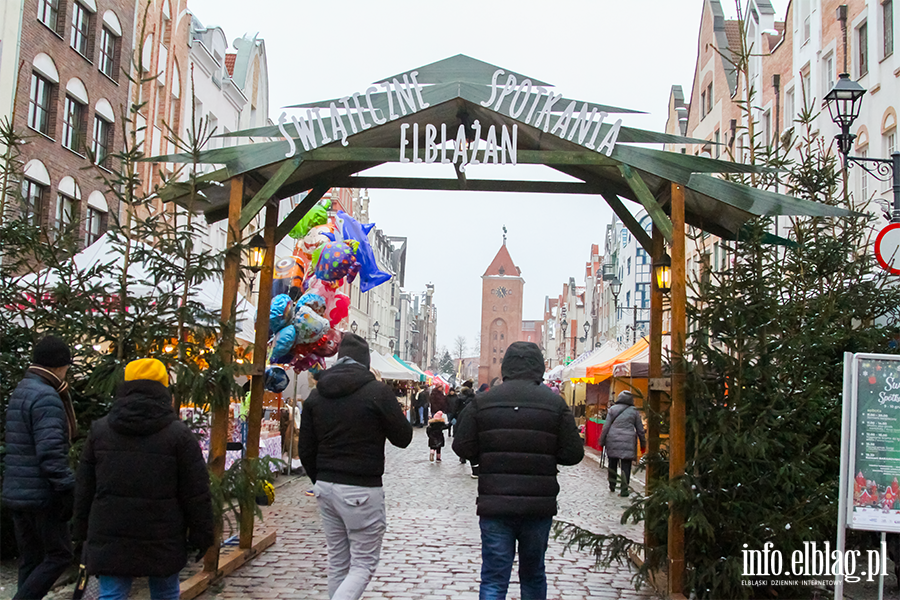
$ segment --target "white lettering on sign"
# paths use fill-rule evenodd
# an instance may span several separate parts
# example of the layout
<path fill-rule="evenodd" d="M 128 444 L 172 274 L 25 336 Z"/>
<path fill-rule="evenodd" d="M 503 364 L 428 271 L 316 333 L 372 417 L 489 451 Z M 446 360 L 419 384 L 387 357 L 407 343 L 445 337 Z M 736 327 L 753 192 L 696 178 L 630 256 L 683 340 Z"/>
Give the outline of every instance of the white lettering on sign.
<path fill-rule="evenodd" d="M 465 125 L 458 125 L 456 140 L 447 140 L 447 124 L 441 124 L 441 135 L 440 144 L 437 143 L 437 127 L 432 124 L 426 124 L 424 151 L 420 157 L 419 144 L 419 126 L 417 122 L 412 125 L 405 123 L 400 125 L 399 163 L 423 163 L 430 164 L 438 162 L 445 164 L 459 164 L 460 171 L 464 172 L 469 165 L 482 164 L 508 164 L 517 165 L 517 143 L 518 125 L 514 123 L 511 129 L 505 124 L 500 127 L 500 143 L 498 147 L 496 125 L 492 125 L 488 128 L 484 147 L 480 138 L 481 126 L 477 120 L 472 123 L 477 136 L 471 142 L 467 142 Z M 453 150 L 452 160 L 447 157 L 448 141 Z M 407 148 L 412 145 L 412 161 L 407 155 Z M 408 140 L 408 131 L 412 128 L 412 140 Z"/>
<path fill-rule="evenodd" d="M 526 78 L 520 82 L 514 74 L 497 69 L 491 78 L 491 97 L 479 104 L 518 120 L 525 114 L 523 122 L 550 134 L 609 156 L 614 150 L 623 122 L 619 118 L 606 132 L 601 142 L 597 145 L 600 131 L 608 114 L 584 102 L 579 110 L 576 101 L 570 101 L 562 111 L 556 106 L 563 96 Z M 306 110 L 306 116 L 290 117 L 296 136 L 288 133 L 286 112 L 278 118 L 278 129 L 289 145 L 286 157 L 295 156 L 300 149 L 294 140 L 299 140 L 305 152 L 337 140 L 347 147 L 349 136 L 417 112 L 430 106 L 423 98 L 422 88 L 417 80 L 418 72 L 413 71 L 381 83 L 388 105 L 387 116 L 373 105 L 372 94 L 379 90 L 373 86 L 330 103 L 328 108 L 331 126 L 330 137 L 319 107 Z M 412 143 L 407 139 L 409 124 L 401 125 L 400 162 L 407 162 L 405 147 L 412 145 L 414 163 L 431 163 L 437 161 L 439 148 L 441 164 L 458 163 L 463 171 L 466 165 L 483 163 L 506 164 L 508 155 L 512 164 L 516 164 L 517 125 L 513 125 L 511 134 L 506 124 L 501 127 L 499 145 L 496 125 L 490 125 L 482 147 L 481 124 L 476 120 L 472 125 L 474 136 L 471 149 L 465 142 L 466 136 L 465 126 L 460 125 L 455 141 L 449 139 L 454 151 L 452 160 L 447 157 L 447 133 L 445 124 L 441 125 L 440 145 L 437 141 L 437 131 L 434 125 L 425 124 L 424 151 L 420 157 L 418 124 L 413 124 Z"/>

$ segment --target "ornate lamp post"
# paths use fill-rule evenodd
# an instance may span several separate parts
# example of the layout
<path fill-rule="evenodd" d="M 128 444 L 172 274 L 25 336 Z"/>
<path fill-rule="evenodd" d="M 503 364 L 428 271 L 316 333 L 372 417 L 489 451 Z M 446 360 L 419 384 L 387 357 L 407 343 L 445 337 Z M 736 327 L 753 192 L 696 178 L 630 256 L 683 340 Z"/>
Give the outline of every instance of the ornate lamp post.
<path fill-rule="evenodd" d="M 355 334 L 357 334 L 356 333 L 358 329 L 358 325 L 356 321 L 353 321 L 350 326 L 351 332 Z"/>
<path fill-rule="evenodd" d="M 267 251 L 267 246 L 264 239 L 261 235 L 257 234 L 250 240 L 249 246 L 248 267 L 254 274 L 259 272 L 261 270 L 264 263 Z"/>
<path fill-rule="evenodd" d="M 393 338 L 392 337 L 389 341 L 389 346 L 391 354 L 392 355 L 394 354 L 394 350 L 395 342 Z"/>
<path fill-rule="evenodd" d="M 564 357 L 567 355 L 567 346 L 566 333 L 568 326 L 568 321 L 564 318 L 560 323 L 560 327 L 562 332 L 563 350 Z"/>
<path fill-rule="evenodd" d="M 377 343 L 377 339 L 380 327 L 380 325 L 378 321 L 377 321 L 373 324 L 372 328 L 374 333 L 373 342 Z"/>
<path fill-rule="evenodd" d="M 900 223 L 900 152 L 894 151 L 890 158 L 866 158 L 849 156 L 855 136 L 850 131 L 853 123 L 859 116 L 862 98 L 866 91 L 861 85 L 851 79 L 849 73 L 842 73 L 833 89 L 826 94 L 824 99 L 833 122 L 840 128 L 841 132 L 835 136 L 839 150 L 844 158 L 845 169 L 855 164 L 877 179 L 886 182 L 892 179 L 893 200 L 891 223 Z"/>

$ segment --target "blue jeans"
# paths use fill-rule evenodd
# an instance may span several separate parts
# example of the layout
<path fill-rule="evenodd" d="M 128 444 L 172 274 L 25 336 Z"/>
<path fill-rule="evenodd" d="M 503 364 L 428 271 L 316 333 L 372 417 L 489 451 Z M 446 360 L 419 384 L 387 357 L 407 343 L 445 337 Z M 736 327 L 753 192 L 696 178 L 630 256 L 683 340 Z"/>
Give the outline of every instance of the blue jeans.
<path fill-rule="evenodd" d="M 518 542 L 520 587 L 522 600 L 544 600 L 547 595 L 547 587 L 544 558 L 553 517 L 487 517 L 481 516 L 480 521 L 482 544 L 482 564 L 479 600 L 501 600 L 506 598 L 513 563 Z"/>
<path fill-rule="evenodd" d="M 132 577 L 109 576 L 99 576 L 100 588 L 99 600 L 126 600 L 129 595 L 133 579 Z M 150 596 L 152 600 L 178 600 L 180 596 L 180 587 L 179 572 L 167 577 L 149 577 Z"/>

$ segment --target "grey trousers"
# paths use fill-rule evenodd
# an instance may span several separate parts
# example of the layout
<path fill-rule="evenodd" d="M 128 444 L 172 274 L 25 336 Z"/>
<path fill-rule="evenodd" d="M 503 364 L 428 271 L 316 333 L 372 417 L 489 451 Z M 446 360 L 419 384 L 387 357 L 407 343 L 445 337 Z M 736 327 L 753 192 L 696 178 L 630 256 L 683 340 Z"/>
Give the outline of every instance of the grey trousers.
<path fill-rule="evenodd" d="M 386 527 L 385 505 L 383 488 L 364 487 L 320 481 L 316 482 L 314 489 L 325 534 L 328 552 L 328 593 L 331 600 L 356 600 L 362 596 L 378 564 L 382 542 Z"/>

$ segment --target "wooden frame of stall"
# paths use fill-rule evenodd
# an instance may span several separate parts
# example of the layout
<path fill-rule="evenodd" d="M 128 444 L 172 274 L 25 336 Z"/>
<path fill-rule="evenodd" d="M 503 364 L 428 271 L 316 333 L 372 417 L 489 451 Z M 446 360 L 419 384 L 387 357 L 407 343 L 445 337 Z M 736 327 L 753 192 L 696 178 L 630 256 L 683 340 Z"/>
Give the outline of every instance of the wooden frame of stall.
<path fill-rule="evenodd" d="M 210 223 L 228 218 L 228 247 L 238 246 L 243 229 L 265 208 L 264 240 L 271 250 L 332 187 L 419 190 L 455 190 L 595 195 L 604 199 L 657 265 L 669 246 L 672 267 L 671 304 L 671 382 L 663 380 L 661 354 L 663 293 L 652 278 L 649 348 L 648 437 L 649 453 L 660 451 L 658 416 L 664 394 L 669 395 L 670 435 L 670 480 L 685 473 L 685 365 L 683 356 L 686 333 L 685 231 L 688 224 L 727 239 L 736 239 L 747 220 L 764 215 L 846 216 L 845 210 L 724 181 L 711 174 L 759 171 L 758 167 L 622 144 L 627 142 L 688 144 L 708 141 L 621 127 L 616 146 L 604 154 L 537 127 L 493 108 L 483 100 L 496 97 L 498 67 L 460 55 L 409 71 L 423 84 L 417 111 L 397 116 L 384 93 L 373 94 L 368 105 L 393 117 L 352 134 L 344 147 L 337 140 L 304 150 L 300 138 L 227 147 L 201 153 L 200 162 L 226 166 L 201 178 L 208 205 L 203 209 Z M 380 177 L 358 173 L 389 162 L 421 162 L 412 148 L 397 147 L 397 141 L 417 130 L 415 148 L 426 147 L 426 128 L 418 128 L 419 121 L 467 126 L 518 128 L 517 162 L 544 165 L 574 178 L 575 182 L 468 179 L 458 165 L 452 165 L 452 178 Z M 204 571 L 183 586 L 183 599 L 197 595 L 211 583 L 275 542 L 275 531 L 254 540 L 253 507 L 242 507 L 239 550 L 222 558 L 218 545 L 207 553 Z M 681 597 L 684 583 L 684 517 L 670 506 L 667 586 L 670 597 Z M 246 458 L 257 461 L 264 386 L 265 351 L 254 351 Z M 260 283 L 255 349 L 266 348 L 274 252 L 268 252 Z M 212 473 L 223 474 L 229 415 L 226 408 L 213 413 L 209 460 Z M 240 257 L 235 250 L 226 257 L 222 317 L 225 322 L 233 319 L 239 278 Z M 622 200 L 638 203 L 653 220 L 652 235 L 646 234 Z M 278 201 L 304 191 L 308 195 L 278 224 Z M 229 133 L 231 137 L 281 138 L 281 126 Z M 196 158 L 188 155 L 170 155 L 148 159 L 154 162 L 192 162 Z M 179 202 L 181 192 L 162 190 L 163 200 Z M 664 474 L 647 470 L 647 490 Z M 608 112 L 635 112 L 626 109 L 583 103 Z M 333 107 L 335 102 L 325 101 L 302 107 Z M 561 122 L 562 108 L 549 112 Z"/>

